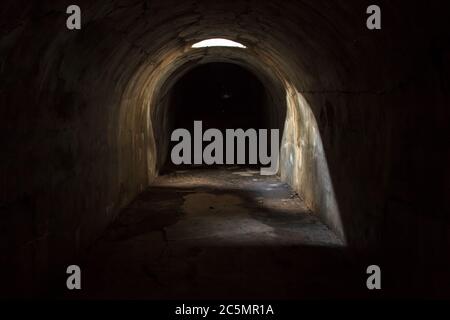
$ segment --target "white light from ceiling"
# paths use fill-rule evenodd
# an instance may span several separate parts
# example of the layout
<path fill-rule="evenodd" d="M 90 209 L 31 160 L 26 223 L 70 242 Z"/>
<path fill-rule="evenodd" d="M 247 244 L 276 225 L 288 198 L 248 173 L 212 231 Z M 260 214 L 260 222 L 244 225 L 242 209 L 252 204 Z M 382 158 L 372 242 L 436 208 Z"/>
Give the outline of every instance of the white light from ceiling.
<path fill-rule="evenodd" d="M 214 39 L 209 39 L 198 42 L 193 45 L 192 44 L 192 48 L 216 47 L 230 47 L 247 48 L 243 44 L 230 40 L 219 38 L 212 38 Z"/>

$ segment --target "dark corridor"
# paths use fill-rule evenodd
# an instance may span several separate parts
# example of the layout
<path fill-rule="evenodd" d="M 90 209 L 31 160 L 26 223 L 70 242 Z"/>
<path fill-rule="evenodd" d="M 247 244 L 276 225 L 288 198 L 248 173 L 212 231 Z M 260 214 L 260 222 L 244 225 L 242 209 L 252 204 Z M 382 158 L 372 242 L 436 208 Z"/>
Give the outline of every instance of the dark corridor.
<path fill-rule="evenodd" d="M 55 1 L 1 0 L 0 13 L 0 297 L 26 299 L 171 299 L 195 297 L 274 299 L 343 298 L 450 298 L 450 156 L 448 138 L 450 134 L 450 25 L 448 1 L 367 0 L 163 0 Z M 171 134 L 178 128 L 192 129 L 194 121 L 202 121 L 203 129 L 279 130 L 279 160 L 272 175 L 264 175 L 260 164 L 173 164 Z M 379 266 L 378 286 L 368 284 L 368 267 Z M 66 270 L 78 265 L 82 276 L 72 275 Z M 256 142 L 247 144 L 244 151 L 256 146 Z M 81 282 L 81 290 L 68 282 Z"/>
<path fill-rule="evenodd" d="M 219 129 L 224 138 L 223 143 L 225 144 L 226 129 L 243 129 L 246 133 L 249 128 L 255 130 L 257 134 L 259 129 L 282 129 L 285 113 L 284 106 L 274 106 L 269 93 L 256 75 L 243 67 L 230 63 L 216 62 L 198 66 L 190 70 L 179 79 L 170 91 L 170 103 L 167 107 L 171 123 L 170 129 L 184 128 L 190 131 L 192 137 L 194 137 L 194 121 L 202 121 L 202 132 L 211 129 Z M 167 172 L 174 168 L 170 158 L 170 153 L 173 147 L 178 142 L 170 142 L 165 168 L 160 173 Z M 281 115 L 277 124 L 270 121 L 270 108 L 276 108 Z M 237 164 L 237 145 L 234 150 L 234 163 Z M 223 159 L 227 158 L 226 148 L 223 148 Z M 247 153 L 245 161 L 248 165 L 249 156 Z M 202 147 L 206 146 L 209 142 L 203 142 Z M 246 140 L 247 147 L 251 141 Z M 258 164 L 251 166 L 257 168 Z M 192 142 L 192 154 L 194 147 Z M 185 165 L 186 169 L 191 166 Z"/>
<path fill-rule="evenodd" d="M 259 79 L 249 71 L 237 65 L 228 63 L 209 63 L 195 68 L 183 76 L 176 84 L 173 89 L 173 104 L 170 110 L 174 115 L 174 128 L 191 128 L 195 119 L 202 121 L 204 129 L 215 128 L 222 130 L 241 128 L 245 130 L 251 128 L 267 128 L 264 115 L 265 90 Z"/>

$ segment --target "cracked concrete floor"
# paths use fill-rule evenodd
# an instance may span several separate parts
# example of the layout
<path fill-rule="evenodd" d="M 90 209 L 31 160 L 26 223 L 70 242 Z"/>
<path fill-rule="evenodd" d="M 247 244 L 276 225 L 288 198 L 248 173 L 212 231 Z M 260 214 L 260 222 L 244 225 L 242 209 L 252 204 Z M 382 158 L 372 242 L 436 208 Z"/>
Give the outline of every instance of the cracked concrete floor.
<path fill-rule="evenodd" d="M 274 176 L 260 176 L 258 171 L 245 168 L 232 168 L 179 170 L 159 177 L 153 185 L 143 192 L 125 209 L 91 250 L 83 266 L 84 283 L 80 298 L 161 299 L 228 298 L 297 298 L 342 296 L 342 288 L 348 288 L 351 282 L 351 268 L 342 243 L 305 205 L 289 186 Z"/>

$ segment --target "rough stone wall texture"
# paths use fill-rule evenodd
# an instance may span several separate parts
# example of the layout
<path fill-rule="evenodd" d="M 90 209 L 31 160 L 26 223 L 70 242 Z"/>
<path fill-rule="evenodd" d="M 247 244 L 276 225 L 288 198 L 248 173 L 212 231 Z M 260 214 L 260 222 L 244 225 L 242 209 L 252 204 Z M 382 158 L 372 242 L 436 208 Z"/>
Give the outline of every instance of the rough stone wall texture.
<path fill-rule="evenodd" d="M 203 1 L 199 0 L 135 1 L 76 1 L 82 9 L 82 31 L 70 31 L 65 28 L 67 1 L 4 1 L 0 4 L 0 110 L 2 158 L 0 166 L 0 241 L 2 248 L 3 288 L 14 287 L 18 296 L 39 292 L 49 273 L 70 262 L 91 244 L 122 207 L 151 182 L 158 170 L 158 135 L 164 134 L 167 121 L 162 110 L 171 86 L 184 70 L 209 61 L 227 61 L 244 65 L 256 74 L 271 92 L 275 115 L 287 111 L 281 173 L 300 193 L 309 205 L 352 246 L 398 248 L 410 257 L 437 256 L 449 245 L 449 156 L 448 141 L 450 52 L 448 21 L 443 1 L 378 1 L 382 8 L 383 30 L 371 32 L 365 28 L 366 9 L 370 1 Z M 211 37 L 225 37 L 247 44 L 248 50 L 191 50 L 190 44 Z"/>

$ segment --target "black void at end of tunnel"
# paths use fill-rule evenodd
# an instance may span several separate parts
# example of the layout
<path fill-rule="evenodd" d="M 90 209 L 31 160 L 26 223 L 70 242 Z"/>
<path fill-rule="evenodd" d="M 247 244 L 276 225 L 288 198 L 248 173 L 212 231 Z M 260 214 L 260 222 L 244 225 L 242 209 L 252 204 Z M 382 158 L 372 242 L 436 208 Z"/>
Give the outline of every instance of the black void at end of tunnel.
<path fill-rule="evenodd" d="M 263 129 L 278 129 L 281 137 L 286 113 L 286 105 L 276 105 L 275 99 L 271 98 L 271 88 L 267 88 L 253 72 L 242 66 L 233 63 L 223 62 L 212 62 L 195 66 L 180 77 L 169 92 L 170 101 L 167 107 L 168 137 L 170 137 L 172 131 L 179 128 L 187 129 L 194 138 L 194 121 L 201 121 L 203 132 L 209 129 L 219 129 L 225 138 L 226 129 L 241 129 L 245 131 L 252 129 L 256 130 Z M 165 163 L 160 173 L 163 174 L 176 168 L 171 161 L 170 153 L 172 149 L 178 142 L 170 141 Z M 271 111 L 279 114 L 278 120 L 271 119 Z M 237 154 L 235 145 L 235 164 Z M 224 147 L 224 158 L 226 158 L 226 151 Z M 193 168 L 188 165 L 183 168 Z M 203 147 L 208 143 L 204 142 Z M 254 166 L 259 167 L 260 163 Z M 247 153 L 246 160 L 249 158 Z M 250 166 L 247 162 L 246 166 Z"/>

